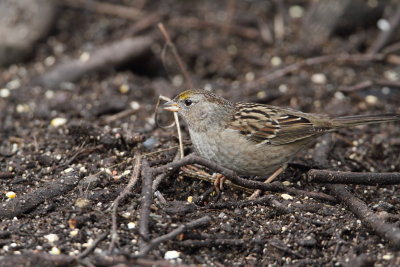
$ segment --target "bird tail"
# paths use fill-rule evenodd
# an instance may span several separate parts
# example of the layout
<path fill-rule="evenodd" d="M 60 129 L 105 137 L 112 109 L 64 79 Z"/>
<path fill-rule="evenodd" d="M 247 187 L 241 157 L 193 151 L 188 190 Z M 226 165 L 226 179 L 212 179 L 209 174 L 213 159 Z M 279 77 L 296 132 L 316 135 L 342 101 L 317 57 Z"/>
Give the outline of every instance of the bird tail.
<path fill-rule="evenodd" d="M 400 114 L 382 114 L 380 115 L 361 115 L 351 116 L 339 117 L 332 119 L 332 123 L 335 129 L 336 128 L 342 128 L 355 126 L 369 124 L 388 122 L 395 121 L 400 121 Z"/>

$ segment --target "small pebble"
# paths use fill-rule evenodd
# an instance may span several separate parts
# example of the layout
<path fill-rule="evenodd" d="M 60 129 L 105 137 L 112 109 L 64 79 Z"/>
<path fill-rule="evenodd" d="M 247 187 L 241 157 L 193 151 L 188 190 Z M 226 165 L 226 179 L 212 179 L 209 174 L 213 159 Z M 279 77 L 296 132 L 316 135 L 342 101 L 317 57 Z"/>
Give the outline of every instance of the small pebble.
<path fill-rule="evenodd" d="M 173 250 L 169 251 L 167 251 L 164 256 L 164 259 L 167 260 L 171 260 L 179 258 L 180 254 L 180 252 Z"/>
<path fill-rule="evenodd" d="M 18 113 L 25 113 L 30 111 L 30 108 L 28 104 L 18 104 L 16 107 L 17 114 Z"/>
<path fill-rule="evenodd" d="M 379 19 L 377 23 L 377 27 L 382 31 L 389 31 L 391 27 L 390 23 L 385 19 Z"/>
<path fill-rule="evenodd" d="M 391 260 L 393 258 L 393 254 L 385 254 L 387 255 L 383 255 L 382 258 L 382 259 L 387 260 Z"/>
<path fill-rule="evenodd" d="M 136 227 L 136 223 L 132 222 L 129 222 L 127 225 L 128 229 L 135 229 Z"/>
<path fill-rule="evenodd" d="M 58 235 L 54 234 L 47 234 L 49 235 L 45 235 L 44 238 L 45 238 L 49 241 L 47 242 L 53 243 L 59 240 L 59 239 Z"/>
<path fill-rule="evenodd" d="M 90 54 L 87 52 L 85 52 L 81 54 L 80 59 L 82 62 L 87 62 L 90 58 Z"/>
<path fill-rule="evenodd" d="M 55 118 L 51 120 L 50 125 L 54 127 L 58 127 L 63 125 L 66 124 L 67 120 L 68 119 L 64 118 L 58 117 L 60 118 Z"/>
<path fill-rule="evenodd" d="M 134 110 L 139 110 L 140 106 L 139 102 L 135 101 L 131 101 L 133 102 L 130 102 L 130 107 Z"/>
<path fill-rule="evenodd" d="M 14 192 L 10 191 L 6 193 L 6 197 L 10 199 L 12 199 L 16 197 L 18 195 Z"/>
<path fill-rule="evenodd" d="M 153 149 L 156 144 L 157 144 L 158 140 L 155 138 L 151 138 L 153 137 L 149 138 L 145 141 L 143 142 L 143 146 L 147 149 L 149 150 Z"/>
<path fill-rule="evenodd" d="M 372 95 L 369 95 L 365 97 L 365 100 L 367 103 L 372 105 L 377 103 L 378 102 L 378 98 L 376 96 Z"/>
<path fill-rule="evenodd" d="M 73 229 L 75 230 L 70 231 L 70 236 L 73 237 L 77 236 L 79 232 L 79 230 L 77 229 Z"/>
<path fill-rule="evenodd" d="M 272 66 L 278 66 L 282 64 L 282 59 L 279 57 L 275 56 L 271 58 L 271 62 L 270 60 Z"/>
<path fill-rule="evenodd" d="M 0 88 L 0 97 L 2 98 L 6 98 L 10 96 L 10 90 L 6 88 L 2 88 L 1 90 Z"/>
<path fill-rule="evenodd" d="M 316 73 L 311 76 L 311 81 L 316 84 L 326 84 L 327 80 L 326 76 L 324 75 L 326 74 L 320 73 Z"/>
<path fill-rule="evenodd" d="M 52 247 L 51 251 L 49 253 L 52 255 L 60 255 L 61 253 L 60 249 L 56 247 Z"/>
<path fill-rule="evenodd" d="M 286 200 L 292 200 L 293 198 L 294 197 L 288 194 L 281 194 L 281 197 Z"/>
<path fill-rule="evenodd" d="M 122 94 L 127 94 L 130 90 L 130 88 L 128 84 L 122 84 L 119 88 L 119 92 Z"/>
<path fill-rule="evenodd" d="M 291 18 L 295 18 L 294 19 L 303 17 L 304 13 L 304 10 L 302 6 L 296 5 L 292 5 L 294 6 L 290 6 L 289 10 L 289 14 Z"/>

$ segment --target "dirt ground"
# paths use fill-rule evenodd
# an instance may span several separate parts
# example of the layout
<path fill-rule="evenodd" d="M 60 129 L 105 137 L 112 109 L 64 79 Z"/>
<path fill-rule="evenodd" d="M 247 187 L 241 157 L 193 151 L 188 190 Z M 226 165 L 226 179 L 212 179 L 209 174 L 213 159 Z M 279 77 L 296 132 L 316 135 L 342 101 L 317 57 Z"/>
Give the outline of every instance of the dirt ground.
<path fill-rule="evenodd" d="M 60 6 L 49 36 L 40 41 L 31 56 L 23 62 L 0 68 L 0 225 L 0 266 L 169 266 L 174 264 L 216 266 L 400 266 L 400 253 L 386 239 L 379 236 L 343 203 L 282 192 L 268 192 L 262 201 L 248 202 L 249 192 L 228 185 L 218 198 L 213 191 L 213 184 L 197 177 L 213 173 L 200 165 L 194 172 L 186 169 L 166 174 L 158 187 L 157 195 L 149 208 L 148 236 L 143 237 L 140 229 L 140 214 L 144 196 L 142 175 L 118 206 L 115 223 L 118 239 L 112 245 L 113 205 L 135 174 L 135 162 L 139 156 L 153 167 L 171 162 L 177 153 L 178 141 L 175 128 L 161 129 L 153 118 L 158 95 L 173 97 L 188 86 L 173 53 L 174 47 L 168 46 L 156 23 L 163 22 L 188 72 L 194 87 L 210 89 L 233 101 L 249 101 L 289 107 L 307 112 L 322 113 L 334 116 L 362 114 L 400 113 L 400 50 L 386 52 L 382 49 L 367 57 L 367 52 L 381 34 L 374 24 L 332 34 L 314 47 L 308 43 L 304 25 L 310 1 L 172 1 L 121 0 L 102 2 L 138 9 L 140 15 L 130 19 L 119 14 L 105 14 L 89 5 L 76 6 L 69 4 Z M 301 152 L 285 172 L 279 176 L 279 184 L 301 190 L 332 195 L 325 184 L 307 182 L 306 173 L 310 168 L 357 172 L 400 173 L 400 123 L 387 123 L 343 130 L 319 139 L 308 149 Z M 400 228 L 400 185 L 347 185 L 351 194 L 365 202 L 370 210 L 384 222 Z M 72 65 L 81 75 L 58 82 L 47 77 L 54 70 L 66 75 L 60 67 L 73 60 L 89 62 L 100 48 L 106 48 L 125 38 L 143 38 L 141 50 L 128 59 L 117 63 L 118 52 L 89 71 Z M 187 229 L 175 236 L 155 245 L 148 252 L 136 258 L 143 245 L 199 218 L 208 218 L 205 223 Z M 159 110 L 161 125 L 172 122 L 172 116 Z M 186 129 L 183 125 L 186 154 L 192 151 Z M 320 155 L 316 143 L 326 142 L 325 155 Z M 88 247 L 93 249 L 81 255 Z M 326 55 L 321 61 L 314 59 Z"/>

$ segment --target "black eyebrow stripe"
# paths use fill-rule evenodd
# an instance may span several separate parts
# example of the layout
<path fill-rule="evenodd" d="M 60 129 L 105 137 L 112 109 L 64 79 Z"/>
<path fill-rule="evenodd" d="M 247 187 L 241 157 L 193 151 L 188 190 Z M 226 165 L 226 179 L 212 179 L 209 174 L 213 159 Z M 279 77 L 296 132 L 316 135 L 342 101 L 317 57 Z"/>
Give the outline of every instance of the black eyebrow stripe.
<path fill-rule="evenodd" d="M 257 113 L 265 116 L 269 118 L 270 116 L 268 113 L 261 110 L 254 109 L 250 109 L 248 110 L 244 110 L 241 112 L 248 113 Z"/>
<path fill-rule="evenodd" d="M 260 120 L 260 118 L 256 116 L 248 115 L 244 115 L 240 116 L 241 119 L 245 119 L 256 120 Z"/>

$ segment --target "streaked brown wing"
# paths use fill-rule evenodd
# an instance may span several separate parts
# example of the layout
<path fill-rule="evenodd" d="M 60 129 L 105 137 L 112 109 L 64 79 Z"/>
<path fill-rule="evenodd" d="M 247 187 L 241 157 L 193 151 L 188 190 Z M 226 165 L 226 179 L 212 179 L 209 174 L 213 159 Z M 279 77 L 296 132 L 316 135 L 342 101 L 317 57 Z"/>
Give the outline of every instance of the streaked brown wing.
<path fill-rule="evenodd" d="M 236 130 L 250 140 L 257 143 L 263 143 L 267 144 L 278 145 L 290 143 L 305 139 L 315 135 L 319 135 L 328 130 L 319 127 L 315 127 L 314 123 L 307 118 L 306 114 L 289 109 L 279 108 L 266 105 L 250 103 L 238 103 L 236 106 L 236 111 L 233 119 L 228 128 Z"/>

